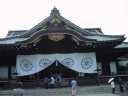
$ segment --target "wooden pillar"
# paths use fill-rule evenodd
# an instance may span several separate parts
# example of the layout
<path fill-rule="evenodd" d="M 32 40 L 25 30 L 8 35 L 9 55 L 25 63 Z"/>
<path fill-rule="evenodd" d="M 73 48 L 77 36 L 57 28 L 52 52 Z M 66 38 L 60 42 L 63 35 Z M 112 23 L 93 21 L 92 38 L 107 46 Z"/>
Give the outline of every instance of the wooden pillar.
<path fill-rule="evenodd" d="M 79 72 L 76 72 L 76 79 L 78 82 L 79 78 Z"/>
<path fill-rule="evenodd" d="M 11 74 L 12 70 L 11 67 L 12 67 L 10 63 L 8 66 L 8 80 L 12 79 L 11 78 L 12 72 Z"/>
<path fill-rule="evenodd" d="M 39 71 L 37 74 L 36 72 L 36 76 L 37 80 L 36 78 L 37 83 L 37 87 L 39 87 L 40 83 L 39 78 Z"/>
<path fill-rule="evenodd" d="M 75 77 L 78 84 L 79 84 L 80 80 L 79 82 L 79 72 L 76 72 L 76 77 Z"/>
<path fill-rule="evenodd" d="M 79 72 L 76 72 L 76 74 L 75 78 L 78 79 L 79 77 Z"/>

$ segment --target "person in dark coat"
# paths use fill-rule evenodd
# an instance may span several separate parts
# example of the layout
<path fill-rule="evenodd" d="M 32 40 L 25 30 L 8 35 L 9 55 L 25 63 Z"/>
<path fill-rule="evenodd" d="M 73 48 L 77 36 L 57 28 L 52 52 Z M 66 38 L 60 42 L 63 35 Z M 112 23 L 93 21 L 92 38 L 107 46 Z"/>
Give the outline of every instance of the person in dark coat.
<path fill-rule="evenodd" d="M 61 84 L 61 77 L 58 75 L 56 79 L 57 83 L 57 87 L 60 88 Z"/>
<path fill-rule="evenodd" d="M 123 80 L 119 77 L 119 82 L 120 92 L 124 92 L 124 88 L 122 87 L 124 87 L 123 83 L 124 84 Z"/>

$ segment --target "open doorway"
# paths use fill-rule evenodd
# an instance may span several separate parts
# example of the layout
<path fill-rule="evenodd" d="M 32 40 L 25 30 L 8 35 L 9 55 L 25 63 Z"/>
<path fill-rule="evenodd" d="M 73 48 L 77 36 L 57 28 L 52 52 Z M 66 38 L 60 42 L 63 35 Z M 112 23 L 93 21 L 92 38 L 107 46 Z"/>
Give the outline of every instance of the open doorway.
<path fill-rule="evenodd" d="M 61 64 L 60 62 L 56 61 L 54 62 L 52 62 L 54 63 L 45 69 L 39 72 L 40 79 L 45 77 L 46 76 L 50 77 L 52 75 L 56 75 L 54 76 L 59 75 L 60 75 L 64 78 L 70 78 L 76 75 L 76 71 L 70 69 Z M 57 63 L 56 64 L 56 62 L 57 62 Z"/>

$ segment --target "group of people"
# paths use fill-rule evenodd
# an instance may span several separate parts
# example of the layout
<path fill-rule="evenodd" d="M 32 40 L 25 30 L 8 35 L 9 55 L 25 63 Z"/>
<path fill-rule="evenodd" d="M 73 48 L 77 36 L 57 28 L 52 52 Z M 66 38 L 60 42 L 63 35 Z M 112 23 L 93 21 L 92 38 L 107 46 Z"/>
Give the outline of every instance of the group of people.
<path fill-rule="evenodd" d="M 115 83 L 116 81 L 119 86 L 120 92 L 122 93 L 126 91 L 128 87 L 128 81 L 124 82 L 119 76 L 118 80 L 115 80 L 115 78 L 112 78 L 114 79 L 110 82 L 112 90 L 112 93 L 116 93 L 115 92 L 116 85 Z"/>
<path fill-rule="evenodd" d="M 22 82 L 18 82 L 17 84 L 17 88 L 14 89 L 12 93 L 12 96 L 25 96 L 24 90 L 22 88 Z M 71 80 L 72 91 L 71 92 L 72 96 L 76 96 L 76 94 L 77 82 L 75 78 L 72 79 L 74 80 Z M 54 77 L 49 78 L 51 79 L 50 84 L 51 84 L 51 88 L 55 88 L 54 87 L 55 82 L 54 84 L 55 80 Z M 49 80 L 48 77 L 45 77 L 44 82 L 46 82 Z M 48 85 L 49 84 L 45 83 L 45 87 L 48 88 Z M 60 82 L 59 81 L 58 83 L 59 87 L 60 86 Z M 59 80 L 59 78 L 61 79 L 61 77 L 59 77 L 58 78 L 58 82 Z M 57 79 L 57 78 L 56 77 L 56 79 Z"/>
<path fill-rule="evenodd" d="M 52 76 L 51 76 L 50 80 L 47 76 L 45 76 L 44 81 L 44 85 L 47 90 L 50 82 L 50 86 L 51 88 L 55 88 L 55 86 L 56 84 L 57 86 L 56 87 L 58 87 L 58 89 L 61 85 L 61 76 L 58 75 L 56 78 Z"/>
<path fill-rule="evenodd" d="M 125 92 L 126 89 L 128 89 L 128 81 L 125 82 L 120 78 L 119 77 L 117 81 L 115 78 L 109 83 L 111 84 L 112 92 L 113 93 L 115 93 L 115 89 L 116 87 L 115 80 L 119 85 L 120 91 L 121 93 Z M 51 88 L 55 88 L 55 83 L 56 81 L 59 88 L 61 83 L 61 78 L 62 77 L 58 76 L 55 78 L 51 76 L 51 78 L 50 79 L 47 77 L 44 78 L 44 79 L 45 88 L 49 88 L 48 87 L 49 80 L 50 82 Z M 17 84 L 17 88 L 14 89 L 12 95 L 13 96 L 24 96 L 24 90 L 22 88 L 22 82 L 18 82 Z M 77 86 L 77 80 L 74 78 L 73 78 L 70 83 L 72 88 L 71 92 L 72 96 L 76 96 Z"/>
<path fill-rule="evenodd" d="M 52 76 L 50 79 L 46 76 L 44 79 L 44 83 L 46 90 L 48 88 L 49 80 L 50 82 L 51 88 L 55 88 L 55 81 L 57 83 L 57 87 L 60 87 L 61 83 L 61 78 L 62 77 L 58 76 L 55 78 Z M 71 81 L 72 91 L 71 90 L 72 96 L 76 96 L 76 91 L 77 85 L 77 81 L 74 77 Z"/>

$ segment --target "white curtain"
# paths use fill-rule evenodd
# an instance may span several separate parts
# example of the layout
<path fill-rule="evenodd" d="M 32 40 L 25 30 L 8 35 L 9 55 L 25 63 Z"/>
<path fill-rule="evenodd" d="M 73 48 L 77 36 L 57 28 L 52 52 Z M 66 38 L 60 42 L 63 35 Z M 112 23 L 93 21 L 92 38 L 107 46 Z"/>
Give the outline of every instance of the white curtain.
<path fill-rule="evenodd" d="M 0 66 L 0 78 L 3 79 L 3 80 L 8 79 L 8 66 Z"/>
<path fill-rule="evenodd" d="M 97 67 L 96 61 L 96 57 L 95 52 L 91 52 L 93 53 L 78 53 L 62 54 L 44 54 L 28 55 L 18 55 L 17 58 L 17 62 L 16 67 L 17 71 L 19 74 L 19 76 L 21 76 L 33 74 L 38 72 L 46 68 L 52 64 L 53 64 L 53 62 L 57 60 L 58 61 L 65 66 L 66 66 L 66 67 L 78 72 L 89 73 L 96 73 L 96 71 L 95 71 Z"/>

